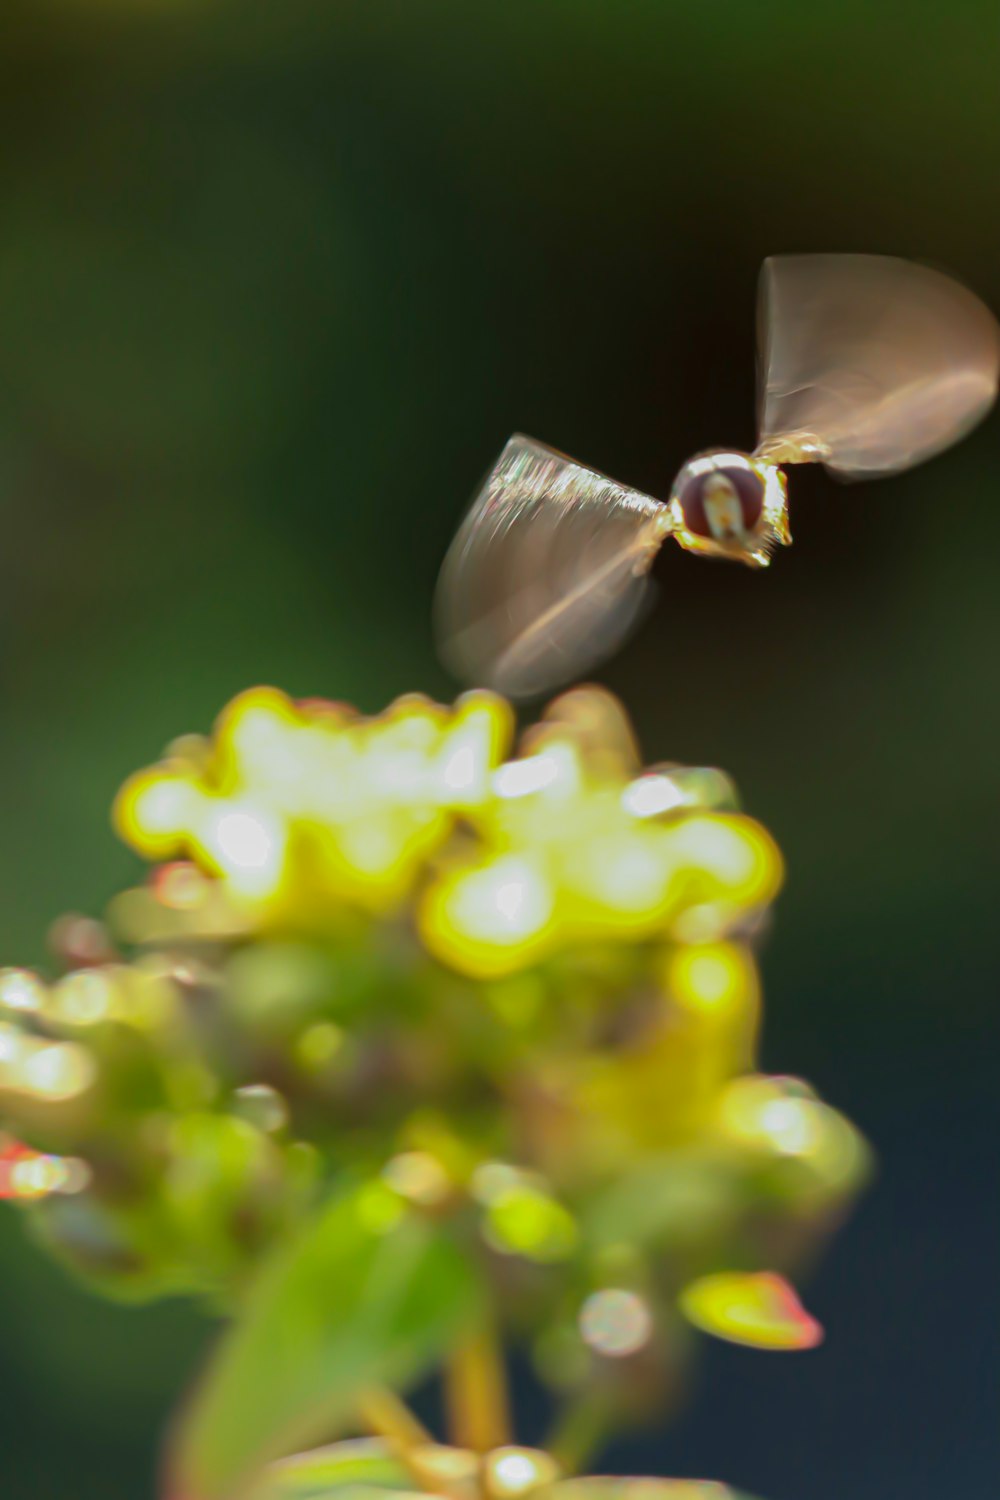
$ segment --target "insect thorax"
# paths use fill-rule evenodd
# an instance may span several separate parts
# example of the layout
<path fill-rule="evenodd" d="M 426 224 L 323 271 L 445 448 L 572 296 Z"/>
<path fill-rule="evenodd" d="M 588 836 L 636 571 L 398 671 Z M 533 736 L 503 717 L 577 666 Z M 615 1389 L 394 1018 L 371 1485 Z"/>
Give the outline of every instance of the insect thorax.
<path fill-rule="evenodd" d="M 674 535 L 680 545 L 691 552 L 743 562 L 752 567 L 765 567 L 775 546 L 790 543 L 787 516 L 787 498 L 785 474 L 775 463 L 743 453 L 726 450 L 712 450 L 689 460 L 676 477 L 669 501 Z"/>

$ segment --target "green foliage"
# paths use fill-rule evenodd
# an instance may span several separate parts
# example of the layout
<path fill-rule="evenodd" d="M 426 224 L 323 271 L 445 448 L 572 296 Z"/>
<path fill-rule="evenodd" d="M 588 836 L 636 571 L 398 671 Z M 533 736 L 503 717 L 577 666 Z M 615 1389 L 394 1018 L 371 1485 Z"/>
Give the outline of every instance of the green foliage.
<path fill-rule="evenodd" d="M 402 1464 L 392 1459 L 384 1442 L 352 1442 L 304 1453 L 275 1465 L 247 1500 L 373 1500 L 413 1488 L 413 1479 Z M 498 1477 L 494 1462 L 483 1487 L 490 1500 L 530 1495 L 533 1500 L 752 1500 L 720 1484 L 694 1480 L 599 1476 L 550 1482 L 504 1486 L 502 1466 Z M 462 1478 L 463 1460 L 472 1456 L 443 1448 L 434 1452 L 452 1460 L 451 1485 L 441 1490 L 461 1500 L 473 1500 L 480 1488 L 474 1479 Z M 507 1450 L 516 1463 L 531 1464 L 542 1457 L 527 1450 Z"/>
<path fill-rule="evenodd" d="M 330 1496 L 346 1497 L 355 1493 L 374 1499 L 381 1492 L 407 1490 L 414 1484 L 404 1466 L 391 1456 L 383 1440 L 373 1439 L 341 1443 L 298 1455 L 271 1466 L 261 1484 L 253 1491 L 251 1500 L 324 1500 Z"/>
<path fill-rule="evenodd" d="M 715 1482 L 705 1481 L 595 1476 L 566 1482 L 553 1486 L 549 1493 L 552 1500 L 753 1500 L 750 1496 L 740 1494 Z"/>
<path fill-rule="evenodd" d="M 255 688 L 226 707 L 211 737 L 187 736 L 124 785 L 114 811 L 119 830 L 153 864 L 147 879 L 112 902 L 108 927 L 79 916 L 57 923 L 54 946 L 65 972 L 53 979 L 16 967 L 0 974 L 0 1195 L 16 1200 L 56 1252 L 103 1292 L 132 1299 L 187 1293 L 234 1317 L 180 1424 L 169 1460 L 170 1500 L 241 1500 L 270 1463 L 354 1424 L 389 1432 L 370 1404 L 372 1389 L 402 1387 L 443 1365 L 453 1437 L 470 1482 L 507 1491 L 500 1342 L 520 1342 L 566 1411 L 552 1448 L 562 1462 L 618 1427 L 652 1419 L 677 1385 L 695 1338 L 683 1323 L 748 1344 L 805 1348 L 822 1336 L 784 1281 L 860 1185 L 866 1158 L 856 1130 L 801 1081 L 755 1071 L 760 1002 L 755 940 L 781 881 L 781 856 L 763 827 L 717 805 L 720 774 L 642 765 L 621 705 L 596 687 L 566 693 L 512 751 L 510 707 L 490 693 L 471 693 L 449 710 L 412 694 L 371 719 L 339 705 Z M 536 1487 L 553 1484 L 554 1458 L 512 1449 L 508 1466 Z M 455 1500 L 455 1475 L 422 1471 L 408 1455 L 408 1477 Z M 426 1433 L 404 1441 L 430 1452 Z"/>
<path fill-rule="evenodd" d="M 264 1463 L 356 1419 L 359 1393 L 373 1383 L 407 1384 L 426 1370 L 475 1314 L 478 1291 L 468 1259 L 462 1256 L 443 1229 L 407 1216 L 385 1231 L 371 1228 L 364 1190 L 345 1190 L 264 1269 L 243 1314 L 220 1345 L 183 1420 L 171 1460 L 172 1490 L 187 1500 L 223 1500 L 237 1493 Z"/>

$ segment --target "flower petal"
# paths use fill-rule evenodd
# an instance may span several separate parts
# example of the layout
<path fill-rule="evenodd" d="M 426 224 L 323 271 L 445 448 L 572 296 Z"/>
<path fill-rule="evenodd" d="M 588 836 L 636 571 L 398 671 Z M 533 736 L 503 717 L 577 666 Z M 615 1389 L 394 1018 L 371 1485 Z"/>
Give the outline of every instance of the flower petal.
<path fill-rule="evenodd" d="M 703 1331 L 730 1342 L 768 1350 L 800 1350 L 815 1347 L 824 1337 L 822 1326 L 805 1311 L 794 1289 L 776 1272 L 756 1273 L 721 1273 L 700 1278 L 687 1286 L 680 1296 L 680 1309 L 689 1322 Z"/>

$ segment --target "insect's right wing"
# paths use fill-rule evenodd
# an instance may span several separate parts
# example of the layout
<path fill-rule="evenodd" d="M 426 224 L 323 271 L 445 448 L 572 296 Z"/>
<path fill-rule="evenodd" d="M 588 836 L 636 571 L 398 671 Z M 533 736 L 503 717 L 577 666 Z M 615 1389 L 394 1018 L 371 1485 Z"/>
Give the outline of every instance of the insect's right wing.
<path fill-rule="evenodd" d="M 986 306 L 964 286 L 930 267 L 887 256 L 850 254 L 804 254 L 769 258 L 761 269 L 759 309 L 760 371 L 760 452 L 782 462 L 818 459 L 844 479 L 898 472 L 931 456 L 963 437 L 987 412 L 997 396 L 1000 343 L 996 321 Z"/>
<path fill-rule="evenodd" d="M 445 559 L 438 585 L 435 609 L 439 647 L 445 662 L 464 680 L 492 686 L 514 698 L 530 697 L 578 676 L 611 653 L 622 641 L 637 618 L 648 586 L 647 571 L 671 524 L 667 506 L 606 477 L 525 436 L 513 435 L 483 484 Z"/>

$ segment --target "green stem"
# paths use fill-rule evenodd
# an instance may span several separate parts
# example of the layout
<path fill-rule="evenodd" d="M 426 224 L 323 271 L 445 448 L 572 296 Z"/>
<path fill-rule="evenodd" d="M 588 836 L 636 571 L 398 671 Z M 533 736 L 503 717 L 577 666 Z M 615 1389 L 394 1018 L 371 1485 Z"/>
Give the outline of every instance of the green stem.
<path fill-rule="evenodd" d="M 511 1431 L 506 1372 L 498 1338 L 493 1324 L 485 1321 L 459 1342 L 450 1355 L 445 1366 L 445 1388 L 450 1440 L 457 1446 L 482 1454 L 511 1442 Z"/>
<path fill-rule="evenodd" d="M 544 1444 L 544 1448 L 555 1460 L 564 1475 L 578 1474 L 586 1468 L 594 1453 L 602 1447 L 613 1429 L 614 1421 L 612 1406 L 605 1395 L 590 1390 L 569 1401 L 558 1416 Z"/>
<path fill-rule="evenodd" d="M 384 1438 L 391 1451 L 405 1469 L 418 1489 L 440 1500 L 467 1500 L 471 1481 L 475 1476 L 475 1464 L 469 1470 L 451 1450 L 439 1447 L 409 1408 L 389 1388 L 373 1387 L 362 1392 L 358 1400 L 358 1412 L 364 1424 L 376 1435 Z"/>
<path fill-rule="evenodd" d="M 404 1463 L 409 1463 L 416 1452 L 433 1444 L 433 1438 L 401 1399 L 390 1388 L 372 1387 L 363 1391 L 358 1398 L 358 1412 L 363 1422 L 372 1433 L 385 1439 L 395 1455 Z"/>

